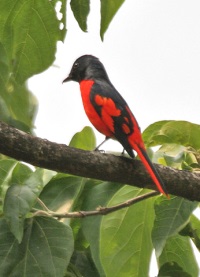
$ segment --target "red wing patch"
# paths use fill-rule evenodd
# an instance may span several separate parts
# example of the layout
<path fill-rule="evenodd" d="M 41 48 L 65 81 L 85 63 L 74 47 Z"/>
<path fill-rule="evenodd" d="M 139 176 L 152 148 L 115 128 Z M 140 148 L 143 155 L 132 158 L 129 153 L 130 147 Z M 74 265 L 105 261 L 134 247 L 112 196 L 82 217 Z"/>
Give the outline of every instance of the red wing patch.
<path fill-rule="evenodd" d="M 99 106 L 101 107 L 101 117 L 103 121 L 108 127 L 112 132 L 113 133 L 115 133 L 114 126 L 114 121 L 113 117 L 117 117 L 121 115 L 121 111 L 118 109 L 117 108 L 114 102 L 111 98 L 104 97 L 97 94 L 94 99 L 95 103 Z"/>
<path fill-rule="evenodd" d="M 100 96 L 101 95 L 96 95 L 94 101 L 95 99 L 95 103 L 99 106 L 103 106 L 104 101 L 104 97 Z"/>
<path fill-rule="evenodd" d="M 132 132 L 131 131 L 129 127 L 125 122 L 123 125 L 122 123 L 122 129 L 125 134 L 128 135 Z"/>
<path fill-rule="evenodd" d="M 118 116 L 122 113 L 121 112 L 120 110 L 116 108 L 116 106 L 114 102 L 111 98 L 104 97 L 97 94 L 95 97 L 95 101 L 97 105 L 102 107 L 102 109 L 106 111 L 110 116 Z"/>
<path fill-rule="evenodd" d="M 124 117 L 124 120 L 128 123 L 129 123 L 129 119 L 126 117 Z"/>
<path fill-rule="evenodd" d="M 129 135 L 132 133 L 130 118 L 122 115 L 122 111 L 118 108 L 116 106 L 115 102 L 110 98 L 102 96 L 98 94 L 96 94 L 94 98 L 94 100 L 95 104 L 101 108 L 101 117 L 104 122 L 113 133 L 115 134 L 115 129 L 114 124 L 117 120 L 119 125 L 120 123 L 121 125 L 121 130 L 122 130 L 124 134 Z M 129 114 L 129 109 L 128 112 Z"/>

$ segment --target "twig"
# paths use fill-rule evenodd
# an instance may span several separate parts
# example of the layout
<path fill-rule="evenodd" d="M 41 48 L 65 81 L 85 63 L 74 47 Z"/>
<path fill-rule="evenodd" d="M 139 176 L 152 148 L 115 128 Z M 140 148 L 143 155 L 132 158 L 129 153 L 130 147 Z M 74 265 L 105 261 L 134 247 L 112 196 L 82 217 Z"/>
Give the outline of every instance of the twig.
<path fill-rule="evenodd" d="M 41 206 L 45 208 L 45 210 L 39 210 L 33 209 L 34 213 L 33 212 L 33 216 L 46 216 L 55 217 L 59 219 L 62 218 L 81 218 L 91 216 L 106 215 L 116 211 L 130 206 L 146 199 L 159 195 L 159 193 L 157 192 L 151 192 L 144 194 L 134 198 L 128 200 L 124 202 L 114 206 L 110 207 L 99 207 L 95 210 L 91 211 L 82 211 L 67 213 L 62 213 L 62 214 L 50 211 L 46 206 L 41 200 L 37 201 L 41 204 Z"/>

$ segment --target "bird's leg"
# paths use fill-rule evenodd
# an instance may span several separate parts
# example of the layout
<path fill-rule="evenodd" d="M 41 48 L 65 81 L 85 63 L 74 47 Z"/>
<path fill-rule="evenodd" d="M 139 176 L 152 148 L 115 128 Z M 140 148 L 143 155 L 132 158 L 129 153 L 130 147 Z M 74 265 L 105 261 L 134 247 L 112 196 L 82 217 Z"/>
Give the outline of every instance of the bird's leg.
<path fill-rule="evenodd" d="M 99 151 L 99 149 L 109 138 L 110 137 L 104 137 L 106 138 L 102 141 L 104 142 L 102 142 L 93 150 L 95 151 Z"/>
<path fill-rule="evenodd" d="M 123 148 L 121 155 L 124 156 L 125 154 L 125 149 Z"/>

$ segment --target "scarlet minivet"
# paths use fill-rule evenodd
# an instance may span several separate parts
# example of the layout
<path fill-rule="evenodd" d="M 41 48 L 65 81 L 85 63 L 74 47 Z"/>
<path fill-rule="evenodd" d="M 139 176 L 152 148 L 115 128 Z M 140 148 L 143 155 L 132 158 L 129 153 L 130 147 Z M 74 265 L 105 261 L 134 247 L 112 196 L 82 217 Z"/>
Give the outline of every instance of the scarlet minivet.
<path fill-rule="evenodd" d="M 91 55 L 84 55 L 77 59 L 73 65 L 70 74 L 63 82 L 71 81 L 71 80 L 79 82 L 84 109 L 89 119 L 96 129 L 108 138 L 112 138 L 119 141 L 130 156 L 134 158 L 133 148 L 137 152 L 140 158 L 160 192 L 168 196 L 168 194 L 164 184 L 157 171 L 148 156 L 142 138 L 139 126 L 127 103 L 111 83 L 103 65 L 99 60 L 99 59 Z"/>

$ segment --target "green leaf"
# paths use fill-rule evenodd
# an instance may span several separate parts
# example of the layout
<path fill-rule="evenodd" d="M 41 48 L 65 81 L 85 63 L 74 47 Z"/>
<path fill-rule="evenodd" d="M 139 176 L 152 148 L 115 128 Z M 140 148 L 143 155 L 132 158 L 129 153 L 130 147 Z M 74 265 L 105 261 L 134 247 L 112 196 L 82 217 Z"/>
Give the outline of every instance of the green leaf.
<path fill-rule="evenodd" d="M 23 239 L 20 245 L 9 230 L 8 226 L 4 220 L 0 218 L 0 276 L 34 276 L 63 277 L 66 268 L 73 252 L 73 236 L 70 227 L 63 224 L 51 218 L 35 218 L 26 220 Z"/>
<path fill-rule="evenodd" d="M 159 272 L 158 277 L 164 277 L 168 276 L 173 277 L 192 277 L 191 275 L 184 271 L 183 270 L 177 263 L 173 262 L 174 263 L 167 263 L 162 266 Z"/>
<path fill-rule="evenodd" d="M 89 276 L 101 277 L 98 273 L 97 269 L 95 267 L 90 255 L 89 250 L 85 250 L 87 251 L 74 251 L 71 261 L 70 268 L 68 268 L 69 273 L 73 273 L 76 269 L 76 275 L 74 275 L 74 277 L 78 277 Z M 71 267 L 72 263 L 74 267 L 73 268 Z M 73 270 L 70 271 L 70 269 L 73 269 Z M 70 275 L 69 275 L 70 277 L 72 276 Z M 78 270 L 78 274 L 77 272 Z M 75 270 L 74 269 L 75 268 Z"/>
<path fill-rule="evenodd" d="M 133 276 L 144 277 L 148 276 L 150 260 L 152 252 L 151 231 L 154 218 L 153 199 L 148 199 L 132 206 L 110 214 L 102 218 L 100 236 L 100 255 L 103 268 L 107 277 L 122 277 Z M 123 202 L 140 194 L 142 190 L 133 187 L 125 186 L 116 193 L 109 202 L 108 206 L 112 206 L 120 202 Z"/>
<path fill-rule="evenodd" d="M 8 158 L 0 160 L 0 184 L 1 188 L 6 184 L 7 186 L 7 183 L 11 177 L 12 172 L 14 168 L 18 162 L 16 160 Z"/>
<path fill-rule="evenodd" d="M 6 84 L 8 80 L 9 76 L 9 69 L 8 62 L 9 64 L 8 58 L 6 52 L 2 43 L 0 41 L 0 88 L 1 94 L 3 93 L 4 95 L 6 88 Z"/>
<path fill-rule="evenodd" d="M 96 140 L 94 132 L 92 128 L 87 126 L 83 128 L 81 132 L 76 133 L 72 138 L 69 145 L 71 147 L 73 147 L 85 150 L 94 150 L 96 146 Z"/>
<path fill-rule="evenodd" d="M 115 15 L 121 6 L 124 2 L 126 0 L 101 0 L 101 21 L 100 34 L 102 41 L 105 33 L 108 28 L 109 25 Z"/>
<path fill-rule="evenodd" d="M 11 61 L 10 66 L 18 83 L 23 83 L 28 78 L 34 74 L 41 72 L 51 65 L 55 58 L 56 46 L 57 41 L 63 38 L 63 34 L 59 28 L 59 20 L 57 19 L 53 1 L 15 0 L 0 0 L 0 7 L 1 14 L 0 23 L 0 40 L 3 44 L 10 61 Z"/>
<path fill-rule="evenodd" d="M 89 184 L 89 188 L 86 193 L 86 197 L 84 199 L 82 207 L 83 210 L 94 210 L 100 206 L 106 206 L 106 204 L 109 200 L 116 192 L 121 186 L 122 185 L 114 183 L 106 182 L 101 182 L 101 183 L 94 186 L 95 185 L 95 181 L 90 179 Z M 100 229 L 102 218 L 102 216 L 96 216 L 94 217 L 89 217 L 85 218 L 82 220 L 82 224 L 83 232 L 86 238 L 90 245 L 91 252 L 93 260 L 94 261 L 99 273 L 101 277 L 104 277 L 105 275 L 100 258 Z M 87 188 L 87 184 L 86 182 L 86 186 Z"/>
<path fill-rule="evenodd" d="M 156 252 L 156 256 L 159 257 L 162 252 L 166 242 L 169 238 L 176 234 L 188 223 L 190 215 L 196 207 L 197 203 L 178 197 L 173 197 L 169 200 L 163 197 L 159 197 L 155 202 L 155 216 L 156 214 L 154 225 L 152 232 L 152 241 Z"/>
<path fill-rule="evenodd" d="M 21 167 L 17 166 L 19 170 L 14 174 L 14 178 L 15 182 L 8 188 L 4 202 L 4 215 L 9 225 L 11 231 L 20 243 L 22 239 L 23 235 L 24 225 L 24 221 L 28 213 L 32 207 L 43 187 L 43 178 L 44 170 L 40 169 L 37 170 L 33 173 L 26 180 L 22 173 L 22 168 L 26 169 L 22 164 Z M 17 172 L 19 175 L 17 176 Z"/>
<path fill-rule="evenodd" d="M 10 181 L 10 183 L 11 185 L 17 183 L 15 184 L 19 184 L 22 185 L 27 178 L 29 178 L 29 176 L 33 173 L 32 169 L 28 166 L 19 162 L 17 162 L 16 166 L 14 168 L 12 173 L 12 177 Z"/>
<path fill-rule="evenodd" d="M 40 195 L 40 198 L 50 210 L 55 211 L 64 212 L 62 213 L 67 212 L 71 210 L 71 208 L 76 200 L 76 198 L 82 188 L 83 184 L 84 186 L 85 179 L 80 177 L 72 176 L 64 174 L 57 174 L 57 175 L 53 177 L 43 190 Z M 37 208 L 42 208 L 38 206 L 37 204 Z"/>
<path fill-rule="evenodd" d="M 143 133 L 143 138 L 148 147 L 152 146 L 161 145 L 165 143 L 174 143 L 185 146 L 189 146 L 193 148 L 198 151 L 199 149 L 200 151 L 200 139 L 199 141 L 200 133 L 200 125 L 195 124 L 185 121 L 161 121 L 154 123 L 147 128 Z"/>
<path fill-rule="evenodd" d="M 190 219 L 189 226 L 189 234 L 188 234 L 191 238 L 194 243 L 199 251 L 200 251 L 200 221 L 196 216 L 192 215 Z"/>
<path fill-rule="evenodd" d="M 25 132 L 31 133 L 34 131 L 32 131 L 34 127 L 34 123 L 33 123 L 36 115 L 37 109 L 37 105 L 38 103 L 34 95 L 27 89 L 26 85 L 20 85 L 16 83 L 9 83 L 7 88 L 8 88 L 7 94 L 6 95 L 1 101 L 1 105 L 4 111 L 5 111 L 2 116 L 0 116 L 1 120 L 12 126 L 17 128 Z M 19 108 L 20 105 L 20 110 Z"/>
<path fill-rule="evenodd" d="M 38 102 L 37 101 L 36 97 L 30 92 L 25 84 L 20 85 L 13 80 L 10 79 L 9 83 L 7 85 L 7 93 L 4 98 L 5 103 L 9 113 L 8 119 L 6 121 L 8 124 L 13 126 L 26 132 L 31 132 L 34 126 L 34 124 L 33 123 L 36 115 Z"/>
<path fill-rule="evenodd" d="M 36 114 L 37 106 L 37 102 L 35 97 L 29 91 L 25 84 L 21 85 L 16 82 L 13 77 L 10 77 L 9 66 L 8 58 L 3 46 L 0 42 L 0 102 L 0 120 L 5 122 L 9 124 L 26 132 L 31 132 L 33 127 L 33 122 Z"/>
<path fill-rule="evenodd" d="M 70 4 L 73 12 L 74 16 L 76 19 L 82 31 L 86 32 L 87 30 L 87 17 L 89 13 L 90 9 L 90 1 L 88 0 L 71 0 Z"/>
<path fill-rule="evenodd" d="M 9 185 L 9 184 L 11 177 L 13 169 L 15 166 L 17 162 L 16 160 L 7 158 L 3 158 L 5 159 L 0 160 L 0 214 L 3 214 L 3 202 L 5 195 L 6 192 Z"/>
<path fill-rule="evenodd" d="M 159 150 L 154 153 L 154 159 L 153 157 L 154 162 L 158 162 L 166 166 L 169 166 L 178 169 L 182 169 L 182 165 L 186 158 L 186 148 L 183 146 L 177 144 L 171 143 L 169 144 L 165 144 L 160 147 Z"/>
<path fill-rule="evenodd" d="M 198 267 L 193 250 L 191 244 L 191 243 L 188 237 L 183 237 L 179 235 L 175 235 L 169 239 L 168 240 L 164 249 L 160 257 L 159 258 L 159 263 L 161 267 L 165 264 L 168 263 L 172 264 L 175 263 L 181 267 L 183 271 L 189 274 L 189 276 L 194 277 L 198 277 Z M 186 275 L 181 275 L 176 275 L 177 277 Z M 175 275 L 171 275 L 169 276 L 173 276 Z M 163 275 L 158 275 L 161 276 Z"/>

